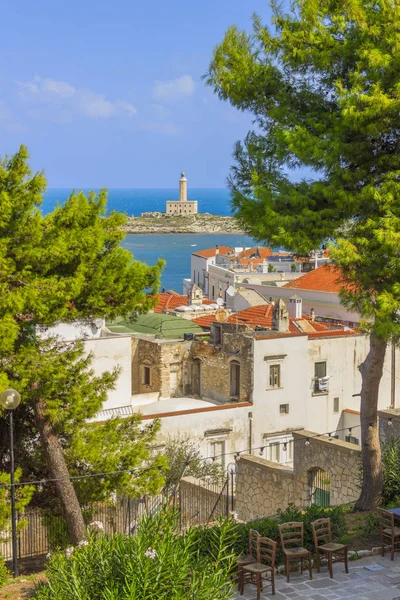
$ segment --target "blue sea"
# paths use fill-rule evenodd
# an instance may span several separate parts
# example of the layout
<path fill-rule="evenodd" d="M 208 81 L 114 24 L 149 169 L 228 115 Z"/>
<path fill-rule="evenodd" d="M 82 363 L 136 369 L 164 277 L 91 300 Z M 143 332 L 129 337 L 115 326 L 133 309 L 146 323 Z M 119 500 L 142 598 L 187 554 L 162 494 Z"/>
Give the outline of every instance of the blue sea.
<path fill-rule="evenodd" d="M 248 236 L 233 234 L 229 235 L 211 234 L 165 234 L 159 235 L 127 235 L 122 245 L 133 253 L 135 258 L 149 264 L 154 264 L 160 256 L 167 261 L 162 276 L 161 287 L 182 293 L 183 283 L 183 278 L 190 278 L 190 264 L 191 254 L 197 250 L 213 247 L 217 244 L 235 247 L 250 246 L 255 242 Z M 146 211 L 165 212 L 165 201 L 171 199 L 178 199 L 178 189 L 110 189 L 108 193 L 108 212 L 114 210 L 136 216 Z M 228 189 L 191 189 L 188 193 L 188 200 L 199 200 L 199 212 L 216 214 L 225 216 L 230 214 L 230 197 Z M 53 209 L 57 202 L 63 204 L 71 192 L 71 189 L 49 189 L 44 199 L 42 209 L 45 214 Z"/>

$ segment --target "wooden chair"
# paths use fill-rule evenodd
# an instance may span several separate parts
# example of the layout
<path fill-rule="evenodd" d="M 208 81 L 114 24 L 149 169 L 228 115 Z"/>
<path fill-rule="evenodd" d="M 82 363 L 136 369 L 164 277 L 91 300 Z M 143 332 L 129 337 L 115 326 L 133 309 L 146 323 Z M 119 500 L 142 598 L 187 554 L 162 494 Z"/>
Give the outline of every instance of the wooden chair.
<path fill-rule="evenodd" d="M 320 553 L 327 554 L 329 574 L 330 574 L 330 578 L 333 578 L 333 563 L 344 562 L 345 566 L 345 572 L 348 573 L 348 549 L 347 545 L 340 544 L 332 542 L 331 523 L 330 518 L 322 518 L 311 523 L 316 556 L 317 573 L 320 573 L 321 560 Z"/>
<path fill-rule="evenodd" d="M 281 544 L 284 556 L 284 562 L 285 574 L 287 578 L 287 582 L 290 582 L 290 569 L 291 563 L 300 561 L 300 566 L 301 574 L 303 571 L 303 560 L 305 557 L 308 561 L 309 575 L 311 581 L 312 577 L 312 559 L 311 552 L 303 547 L 304 541 L 304 526 L 303 522 L 287 522 L 279 526 Z"/>
<path fill-rule="evenodd" d="M 248 554 L 240 556 L 237 561 L 238 571 L 239 590 L 240 590 L 241 578 L 242 570 L 244 566 L 257 562 L 257 541 L 261 535 L 255 530 L 249 530 L 248 547 Z"/>
<path fill-rule="evenodd" d="M 400 527 L 395 526 L 394 514 L 379 507 L 378 511 L 380 522 L 380 529 L 382 552 L 382 558 L 385 553 L 385 541 L 391 547 L 391 560 L 394 560 L 394 555 L 395 551 L 399 551 L 400 549 L 399 545 L 400 541 Z"/>
<path fill-rule="evenodd" d="M 263 581 L 269 581 L 272 589 L 272 595 L 275 595 L 275 566 L 277 543 L 269 538 L 259 537 L 257 541 L 257 562 L 243 566 L 240 575 L 239 587 L 240 595 L 243 595 L 245 583 L 254 583 L 257 587 L 257 600 L 260 600 L 261 592 L 263 589 Z"/>

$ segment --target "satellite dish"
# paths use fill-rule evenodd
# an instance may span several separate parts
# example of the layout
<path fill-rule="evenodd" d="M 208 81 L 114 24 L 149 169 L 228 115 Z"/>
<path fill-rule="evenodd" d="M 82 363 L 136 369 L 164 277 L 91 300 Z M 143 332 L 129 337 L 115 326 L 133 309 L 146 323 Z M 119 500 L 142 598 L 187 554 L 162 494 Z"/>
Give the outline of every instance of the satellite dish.
<path fill-rule="evenodd" d="M 220 298 L 217 298 L 216 302 L 218 305 L 218 306 L 222 307 L 224 303 L 223 299 L 219 297 Z"/>
<path fill-rule="evenodd" d="M 99 318 L 95 318 L 97 319 L 94 319 L 94 324 L 97 329 L 100 329 L 103 325 L 103 319 Z"/>
<path fill-rule="evenodd" d="M 234 287 L 230 285 L 227 289 L 226 292 L 227 295 L 231 297 L 233 297 L 236 293 L 236 291 Z"/>
<path fill-rule="evenodd" d="M 222 322 L 226 321 L 229 315 L 229 313 L 222 308 L 221 308 L 216 311 L 215 316 L 216 321 L 221 322 Z"/>

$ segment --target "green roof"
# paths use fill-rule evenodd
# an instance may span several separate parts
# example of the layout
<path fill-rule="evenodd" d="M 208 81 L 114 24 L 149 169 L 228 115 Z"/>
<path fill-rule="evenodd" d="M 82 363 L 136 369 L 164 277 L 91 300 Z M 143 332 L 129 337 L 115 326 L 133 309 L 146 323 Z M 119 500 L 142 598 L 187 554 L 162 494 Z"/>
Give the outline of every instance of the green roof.
<path fill-rule="evenodd" d="M 204 333 L 201 327 L 189 320 L 174 316 L 165 314 L 148 313 L 148 314 L 139 315 L 133 320 L 121 317 L 106 323 L 108 329 L 114 333 L 125 334 L 132 334 L 139 333 L 156 335 L 160 337 L 169 338 L 183 338 L 185 333 Z"/>

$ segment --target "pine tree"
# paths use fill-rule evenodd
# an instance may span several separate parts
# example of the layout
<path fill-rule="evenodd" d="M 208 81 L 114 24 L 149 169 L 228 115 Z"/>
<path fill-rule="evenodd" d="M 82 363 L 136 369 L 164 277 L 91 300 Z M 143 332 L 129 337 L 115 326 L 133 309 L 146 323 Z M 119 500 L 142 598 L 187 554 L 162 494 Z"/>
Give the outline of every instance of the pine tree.
<path fill-rule="evenodd" d="M 137 416 L 121 424 L 117 419 L 100 427 L 87 424 L 87 419 L 93 417 L 101 406 L 118 375 L 117 371 L 96 377 L 90 367 L 91 357 L 86 356 L 80 344 L 61 345 L 54 339 L 45 340 L 38 333 L 58 322 L 91 321 L 96 317 L 114 317 L 148 310 L 153 304 L 163 263 L 150 267 L 135 260 L 129 251 L 122 249 L 124 216 L 117 213 L 106 214 L 106 191 L 86 196 L 81 192 L 73 192 L 63 206 L 57 206 L 50 215 L 43 216 L 40 207 L 46 183 L 42 173 L 32 174 L 29 169 L 27 149 L 23 145 L 15 155 L 0 161 L 0 348 L 1 385 L 9 383 L 22 393 L 24 424 L 16 430 L 31 435 L 30 452 L 36 452 L 45 464 L 49 475 L 55 482 L 58 498 L 67 522 L 72 542 L 76 543 L 85 537 L 85 528 L 76 492 L 70 478 L 68 464 L 76 471 L 104 468 L 115 470 L 133 469 L 137 473 L 136 488 L 129 473 L 121 474 L 113 483 L 128 491 L 158 487 L 161 481 L 158 468 L 163 462 L 151 457 L 148 447 L 157 430 L 157 424 L 140 430 Z M 114 484 L 110 481 L 97 489 L 99 496 Z M 104 441 L 108 441 L 111 447 L 104 450 Z M 132 440 L 123 448 L 130 435 Z"/>
<path fill-rule="evenodd" d="M 382 467 L 377 422 L 378 391 L 388 342 L 397 343 L 399 336 L 400 282 L 400 112 L 400 4 L 381 0 L 344 0 L 340 3 L 310 0 L 298 0 L 291 3 L 290 12 L 272 3 L 273 21 L 270 30 L 256 16 L 251 36 L 232 26 L 216 49 L 206 79 L 219 96 L 241 110 L 253 114 L 255 126 L 243 143 L 237 143 L 234 153 L 235 162 L 229 179 L 234 211 L 247 232 L 256 238 L 304 255 L 324 242 L 332 242 L 332 256 L 341 273 L 343 303 L 362 315 L 362 328 L 370 337 L 370 350 L 360 369 L 362 377 L 361 404 L 361 431 L 364 474 L 362 490 L 356 509 L 371 509 L 379 504 L 382 491 Z M 309 169 L 309 178 L 300 181 L 294 176 L 299 168 Z"/>

